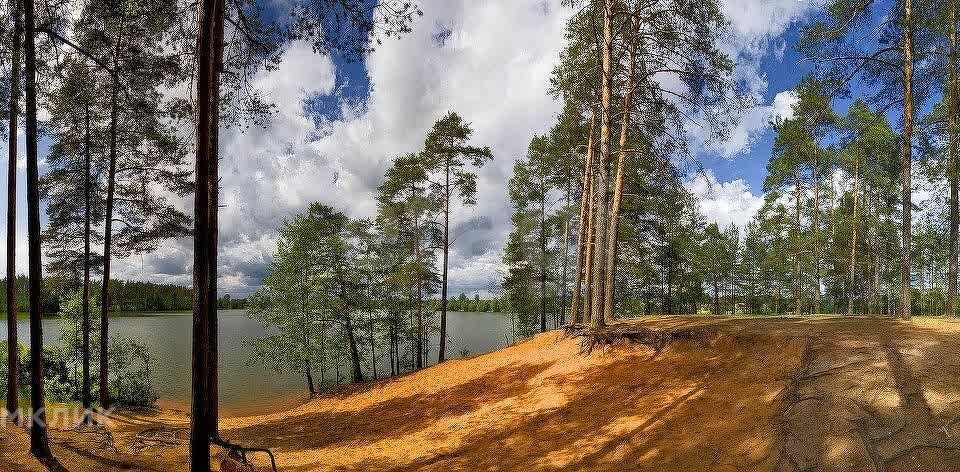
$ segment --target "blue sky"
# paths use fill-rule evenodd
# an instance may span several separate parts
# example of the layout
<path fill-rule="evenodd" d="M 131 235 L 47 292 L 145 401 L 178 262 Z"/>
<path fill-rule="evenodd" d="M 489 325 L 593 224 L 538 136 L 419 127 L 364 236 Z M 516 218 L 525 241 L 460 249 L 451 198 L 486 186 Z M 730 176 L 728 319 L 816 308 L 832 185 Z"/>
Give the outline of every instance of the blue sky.
<path fill-rule="evenodd" d="M 772 128 L 766 127 L 757 133 L 749 149 L 730 157 L 726 157 L 715 153 L 704 153 L 699 156 L 704 166 L 712 170 L 720 182 L 743 179 L 754 193 L 762 193 L 763 181 L 766 175 L 766 165 L 770 156 L 774 134 Z M 759 62 L 759 66 L 765 75 L 769 86 L 761 99 L 763 103 L 771 103 L 778 92 L 795 89 L 802 77 L 812 69 L 809 63 L 802 60 L 803 56 L 799 55 L 793 46 L 799 33 L 800 28 L 799 24 L 794 24 L 782 35 L 770 40 L 773 44 Z M 777 45 L 781 41 L 783 45 L 783 56 L 777 55 Z"/>

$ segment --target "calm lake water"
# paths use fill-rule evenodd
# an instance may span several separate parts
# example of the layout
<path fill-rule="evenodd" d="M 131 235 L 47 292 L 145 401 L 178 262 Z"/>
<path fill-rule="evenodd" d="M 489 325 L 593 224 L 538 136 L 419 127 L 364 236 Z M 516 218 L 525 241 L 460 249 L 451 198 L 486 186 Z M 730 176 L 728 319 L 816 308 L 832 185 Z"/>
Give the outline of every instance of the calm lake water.
<path fill-rule="evenodd" d="M 291 405 L 307 396 L 305 380 L 301 373 L 279 373 L 251 359 L 251 350 L 243 340 L 265 334 L 265 330 L 258 322 L 250 319 L 245 310 L 221 310 L 219 314 L 219 382 L 220 402 L 225 414 L 233 412 L 257 410 L 265 411 Z M 162 405 L 177 408 L 186 408 L 189 402 L 191 362 L 191 316 L 187 314 L 145 314 L 141 316 L 126 316 L 111 318 L 110 336 L 135 339 L 147 346 L 150 353 L 154 384 L 159 394 Z M 472 354 L 491 352 L 512 342 L 511 318 L 506 315 L 497 313 L 468 313 L 450 312 L 448 316 L 448 357 L 459 357 L 462 349 Z M 43 322 L 45 343 L 56 343 L 60 336 L 60 320 L 47 318 Z M 21 319 L 18 324 L 18 336 L 21 343 L 29 342 L 29 320 Z M 378 374 L 389 373 L 389 359 L 379 361 Z M 438 341 L 434 339 L 430 348 L 431 364 L 436 362 Z M 0 334 L 0 341 L 6 338 L 5 328 Z M 320 375 L 318 367 L 314 375 L 318 380 Z M 369 350 L 369 345 L 361 346 Z"/>

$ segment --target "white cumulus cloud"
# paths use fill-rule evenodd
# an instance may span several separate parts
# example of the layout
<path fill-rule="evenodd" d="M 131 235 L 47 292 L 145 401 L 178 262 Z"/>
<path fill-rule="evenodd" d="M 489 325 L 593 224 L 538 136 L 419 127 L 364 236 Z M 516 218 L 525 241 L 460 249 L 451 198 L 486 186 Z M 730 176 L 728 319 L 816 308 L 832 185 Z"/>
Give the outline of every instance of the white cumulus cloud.
<path fill-rule="evenodd" d="M 708 170 L 685 183 L 685 187 L 697 198 L 699 208 L 708 223 L 712 222 L 717 224 L 721 229 L 733 224 L 742 227 L 752 220 L 763 204 L 763 195 L 754 195 L 746 181 L 741 179 L 725 182 L 719 182 L 713 172 Z"/>

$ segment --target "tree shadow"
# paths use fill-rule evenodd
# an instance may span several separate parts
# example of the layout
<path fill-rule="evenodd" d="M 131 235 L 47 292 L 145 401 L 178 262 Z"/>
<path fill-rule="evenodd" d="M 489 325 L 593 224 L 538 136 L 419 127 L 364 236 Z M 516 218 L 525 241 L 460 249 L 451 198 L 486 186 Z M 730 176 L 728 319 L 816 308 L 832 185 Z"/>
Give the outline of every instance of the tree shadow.
<path fill-rule="evenodd" d="M 761 421 L 741 423 L 728 421 L 727 412 L 743 412 L 744 416 L 759 420 L 764 409 L 757 407 L 770 390 L 747 376 L 738 376 L 733 366 L 761 353 L 735 350 L 701 358 L 699 362 L 683 362 L 684 349 L 704 349 L 687 346 L 679 352 L 669 352 L 651 361 L 647 351 L 629 347 L 620 348 L 618 360 L 612 364 L 596 366 L 575 380 L 563 379 L 575 386 L 567 402 L 558 408 L 522 414 L 469 433 L 454 448 L 441 449 L 408 463 L 399 463 L 388 457 L 372 458 L 343 470 L 389 470 L 394 471 L 453 470 L 500 471 L 525 470 L 715 470 L 708 467 L 719 453 L 711 446 L 723 443 L 754 444 L 757 430 L 764 428 Z M 744 457 L 737 465 L 747 467 L 754 459 Z M 624 355 L 623 351 L 632 349 L 636 354 Z M 733 372 L 728 378 L 716 372 Z"/>
<path fill-rule="evenodd" d="M 420 394 L 386 400 L 355 411 L 333 411 L 317 413 L 309 413 L 290 418 L 284 418 L 225 431 L 224 435 L 233 439 L 254 441 L 277 451 L 324 448 L 331 445 L 348 443 L 356 441 L 373 442 L 389 437 L 397 437 L 420 430 L 443 417 L 460 415 L 473 410 L 480 405 L 497 402 L 505 398 L 523 393 L 531 388 L 526 382 L 550 367 L 552 363 L 526 365 L 507 365 L 459 385 L 434 393 Z"/>

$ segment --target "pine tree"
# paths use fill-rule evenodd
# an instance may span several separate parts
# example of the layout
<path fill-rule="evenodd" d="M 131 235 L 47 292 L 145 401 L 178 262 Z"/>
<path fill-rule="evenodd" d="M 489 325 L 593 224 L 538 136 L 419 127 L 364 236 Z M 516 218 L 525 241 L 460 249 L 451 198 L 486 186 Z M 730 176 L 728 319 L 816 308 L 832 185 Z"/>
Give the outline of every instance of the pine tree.
<path fill-rule="evenodd" d="M 550 220 L 553 205 L 551 175 L 553 164 L 550 154 L 549 143 L 546 136 L 534 136 L 530 143 L 526 158 L 515 162 L 513 174 L 508 185 L 509 196 L 514 209 L 512 220 L 513 226 L 504 255 L 504 263 L 508 266 L 509 274 L 503 284 L 512 301 L 520 322 L 525 331 L 536 324 L 543 333 L 547 328 L 547 314 L 554 298 L 547 290 L 547 280 L 554 276 L 549 273 L 550 261 L 554 256 L 555 229 Z"/>
<path fill-rule="evenodd" d="M 463 205 L 474 205 L 476 201 L 476 174 L 465 169 L 467 165 L 478 168 L 494 157 L 488 147 L 478 147 L 467 144 L 472 134 L 471 126 L 454 112 L 450 112 L 436 122 L 425 140 L 421 157 L 424 169 L 431 179 L 431 192 L 442 208 L 441 212 L 443 233 L 442 250 L 439 362 L 444 361 L 446 352 L 446 326 L 449 253 L 451 244 L 450 237 L 450 217 L 454 200 Z"/>
<path fill-rule="evenodd" d="M 16 279 L 16 193 L 18 119 L 20 114 L 20 78 L 23 28 L 22 20 L 23 0 L 13 0 L 10 2 L 13 25 L 10 38 L 11 48 L 10 98 L 8 112 L 8 165 L 7 216 L 6 279 L 5 284 L 8 352 L 7 357 L 7 387 L 5 404 L 9 417 L 16 422 L 21 418 L 19 404 L 19 349 L 17 332 Z"/>

